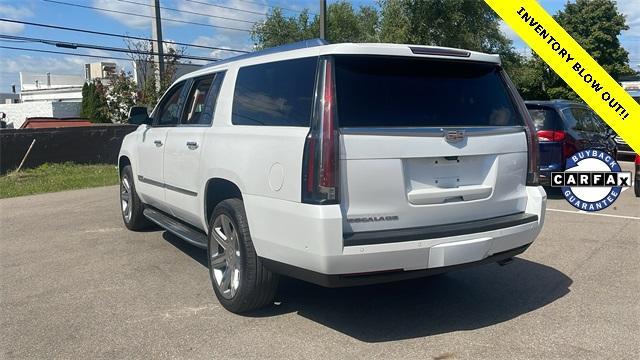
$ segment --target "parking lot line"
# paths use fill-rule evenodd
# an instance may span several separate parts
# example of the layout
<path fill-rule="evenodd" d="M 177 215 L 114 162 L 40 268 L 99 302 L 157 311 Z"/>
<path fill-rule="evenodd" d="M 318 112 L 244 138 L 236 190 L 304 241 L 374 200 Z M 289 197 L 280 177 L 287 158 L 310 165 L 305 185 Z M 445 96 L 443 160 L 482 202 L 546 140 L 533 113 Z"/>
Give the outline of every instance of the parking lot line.
<path fill-rule="evenodd" d="M 597 216 L 610 217 L 628 219 L 636 220 L 640 220 L 640 217 L 621 215 L 603 214 L 590 212 L 580 211 L 565 210 L 548 208 L 545 210 L 550 211 L 579 214 Z"/>

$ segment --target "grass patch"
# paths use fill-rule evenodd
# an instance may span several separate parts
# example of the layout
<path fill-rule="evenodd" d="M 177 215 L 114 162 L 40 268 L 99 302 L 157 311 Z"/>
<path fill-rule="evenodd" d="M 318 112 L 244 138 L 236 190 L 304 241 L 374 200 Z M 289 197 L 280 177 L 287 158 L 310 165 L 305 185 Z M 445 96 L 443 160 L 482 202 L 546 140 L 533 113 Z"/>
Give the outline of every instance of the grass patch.
<path fill-rule="evenodd" d="M 45 164 L 33 169 L 23 169 L 19 172 L 12 172 L 6 175 L 0 177 L 0 198 L 8 198 L 43 193 L 85 188 L 112 185 L 118 184 L 119 180 L 117 169 L 114 164 L 83 165 L 71 163 L 62 163 L 60 164 Z"/>

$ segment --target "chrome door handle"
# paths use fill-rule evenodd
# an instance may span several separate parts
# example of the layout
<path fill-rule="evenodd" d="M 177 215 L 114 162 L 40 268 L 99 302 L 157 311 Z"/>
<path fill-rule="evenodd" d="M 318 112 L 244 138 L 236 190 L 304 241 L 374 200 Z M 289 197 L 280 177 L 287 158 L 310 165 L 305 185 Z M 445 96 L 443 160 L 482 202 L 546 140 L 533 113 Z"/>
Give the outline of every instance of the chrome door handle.
<path fill-rule="evenodd" d="M 198 148 L 198 143 L 194 141 L 188 141 L 186 144 L 189 149 L 194 150 Z"/>
<path fill-rule="evenodd" d="M 155 140 L 154 143 L 157 147 L 159 147 L 163 145 L 162 141 L 160 140 Z"/>

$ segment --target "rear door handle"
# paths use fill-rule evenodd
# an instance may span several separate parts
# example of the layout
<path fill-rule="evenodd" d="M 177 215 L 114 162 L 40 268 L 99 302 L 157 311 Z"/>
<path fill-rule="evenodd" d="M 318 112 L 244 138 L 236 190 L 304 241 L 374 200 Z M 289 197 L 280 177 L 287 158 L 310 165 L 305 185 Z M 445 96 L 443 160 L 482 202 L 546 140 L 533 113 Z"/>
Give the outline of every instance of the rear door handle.
<path fill-rule="evenodd" d="M 198 143 L 194 141 L 188 141 L 186 144 L 189 149 L 194 150 L 198 148 Z"/>
<path fill-rule="evenodd" d="M 162 141 L 160 140 L 155 140 L 154 143 L 157 147 L 159 147 L 163 145 Z"/>

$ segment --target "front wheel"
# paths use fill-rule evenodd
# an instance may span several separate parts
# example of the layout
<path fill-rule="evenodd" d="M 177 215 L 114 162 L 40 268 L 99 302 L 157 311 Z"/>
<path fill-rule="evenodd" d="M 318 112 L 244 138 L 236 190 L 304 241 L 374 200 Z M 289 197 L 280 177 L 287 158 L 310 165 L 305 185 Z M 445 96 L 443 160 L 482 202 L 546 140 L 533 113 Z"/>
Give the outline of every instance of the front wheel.
<path fill-rule="evenodd" d="M 133 180 L 133 173 L 130 165 L 127 165 L 122 169 L 120 179 L 120 200 L 122 217 L 125 225 L 129 230 L 141 230 L 149 226 L 150 224 L 143 214 L 144 206 L 137 194 Z"/>
<path fill-rule="evenodd" d="M 278 276 L 265 268 L 256 253 L 250 235 L 243 204 L 240 199 L 228 199 L 223 201 L 215 207 L 210 222 L 208 246 L 208 261 L 210 276 L 216 296 L 223 307 L 229 311 L 236 313 L 241 313 L 263 307 L 273 302 L 276 293 L 278 282 Z"/>

